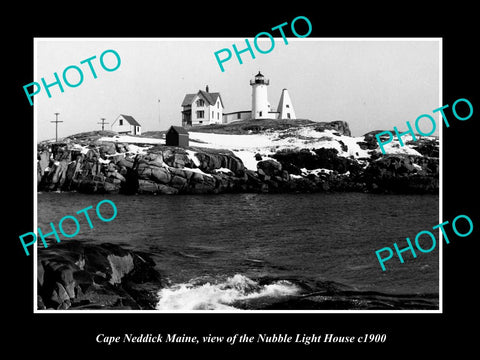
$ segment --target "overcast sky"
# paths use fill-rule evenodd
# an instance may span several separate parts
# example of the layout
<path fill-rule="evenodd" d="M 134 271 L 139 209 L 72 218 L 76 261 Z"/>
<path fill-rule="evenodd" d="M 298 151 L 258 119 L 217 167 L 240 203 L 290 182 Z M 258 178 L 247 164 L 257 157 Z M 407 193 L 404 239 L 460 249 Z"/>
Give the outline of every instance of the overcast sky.
<path fill-rule="evenodd" d="M 175 38 L 112 39 L 48 39 L 36 38 L 36 81 L 40 83 L 42 76 L 48 84 L 54 81 L 54 71 L 61 79 L 63 70 L 70 65 L 78 65 L 84 72 L 84 81 L 74 89 L 63 84 L 65 92 L 61 93 L 57 86 L 51 87 L 52 98 L 48 98 L 44 89 L 34 99 L 37 116 L 37 141 L 55 137 L 54 113 L 59 111 L 59 138 L 81 132 L 101 129 L 100 118 L 106 118 L 108 130 L 119 114 L 132 115 L 142 126 L 142 131 L 165 130 L 171 125 L 181 125 L 181 103 L 186 93 L 194 93 L 208 85 L 211 92 L 220 92 L 225 106 L 224 113 L 251 109 L 251 89 L 249 82 L 259 70 L 270 80 L 268 95 L 272 108 L 276 109 L 282 89 L 288 88 L 297 117 L 320 121 L 345 120 L 355 137 L 372 130 L 398 128 L 405 131 L 407 119 L 413 124 L 417 117 L 440 106 L 440 44 L 438 39 L 374 40 L 370 39 L 352 40 L 309 38 L 288 38 L 289 44 L 285 45 L 282 38 L 277 39 L 273 50 L 266 55 L 255 52 L 256 58 L 252 59 L 248 52 L 242 54 L 243 64 L 239 64 L 235 57 L 224 63 L 225 72 L 221 72 L 213 53 L 223 48 L 231 48 L 234 42 L 240 50 L 244 47 L 244 38 L 187 40 Z M 121 56 L 121 65 L 116 71 L 106 72 L 99 64 L 99 56 L 107 49 L 114 49 Z M 80 61 L 97 55 L 92 62 L 98 77 L 94 80 L 87 64 L 80 65 Z M 111 53 L 104 58 L 108 66 L 115 66 L 115 60 Z M 67 73 L 71 82 L 76 82 L 74 69 Z M 269 39 L 260 47 L 268 49 Z M 426 125 L 423 131 L 427 132 L 431 129 Z"/>

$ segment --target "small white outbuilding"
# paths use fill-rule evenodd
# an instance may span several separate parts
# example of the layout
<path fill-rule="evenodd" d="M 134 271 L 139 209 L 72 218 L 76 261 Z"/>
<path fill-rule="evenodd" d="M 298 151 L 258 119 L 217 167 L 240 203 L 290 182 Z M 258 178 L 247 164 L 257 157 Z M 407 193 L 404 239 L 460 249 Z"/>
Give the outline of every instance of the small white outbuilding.
<path fill-rule="evenodd" d="M 132 116 L 120 114 L 112 124 L 111 126 L 111 130 L 121 134 L 137 135 L 141 135 L 141 126 Z"/>

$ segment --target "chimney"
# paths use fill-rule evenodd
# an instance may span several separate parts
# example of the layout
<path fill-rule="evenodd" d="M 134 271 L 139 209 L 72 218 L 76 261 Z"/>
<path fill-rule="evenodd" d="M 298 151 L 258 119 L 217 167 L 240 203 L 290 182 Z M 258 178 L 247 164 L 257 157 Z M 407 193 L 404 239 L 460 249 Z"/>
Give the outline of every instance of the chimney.
<path fill-rule="evenodd" d="M 209 88 L 207 84 L 206 86 L 206 92 L 208 93 L 209 92 Z"/>

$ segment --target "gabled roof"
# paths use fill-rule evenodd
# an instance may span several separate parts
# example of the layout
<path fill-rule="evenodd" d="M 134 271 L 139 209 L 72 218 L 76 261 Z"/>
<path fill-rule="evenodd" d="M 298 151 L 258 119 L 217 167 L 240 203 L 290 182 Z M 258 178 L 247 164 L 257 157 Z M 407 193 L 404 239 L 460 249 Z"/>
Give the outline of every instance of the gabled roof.
<path fill-rule="evenodd" d="M 184 107 L 184 106 L 188 106 L 192 104 L 193 100 L 197 95 L 201 94 L 204 99 L 211 105 L 214 105 L 217 101 L 218 98 L 220 98 L 220 101 L 223 108 L 224 106 L 220 93 L 216 92 L 214 93 L 208 92 L 201 90 L 200 90 L 195 94 L 186 94 L 181 106 Z"/>
<path fill-rule="evenodd" d="M 167 131 L 170 132 L 172 130 L 176 131 L 179 134 L 187 135 L 189 134 L 187 130 L 184 128 L 180 126 L 171 126 L 169 130 Z"/>
<path fill-rule="evenodd" d="M 212 93 L 200 90 L 199 89 L 199 93 L 202 94 L 210 105 L 214 105 L 216 102 L 219 97 L 221 102 L 222 101 L 219 93 Z M 222 106 L 223 106 L 223 102 L 222 102 Z"/>
<path fill-rule="evenodd" d="M 121 115 L 119 116 L 121 116 L 131 125 L 137 126 L 141 126 L 132 116 L 128 115 L 119 114 Z"/>
<path fill-rule="evenodd" d="M 195 94 L 186 94 L 184 99 L 181 105 L 182 107 L 185 106 L 191 105 L 193 101 L 193 98 L 197 95 Z"/>

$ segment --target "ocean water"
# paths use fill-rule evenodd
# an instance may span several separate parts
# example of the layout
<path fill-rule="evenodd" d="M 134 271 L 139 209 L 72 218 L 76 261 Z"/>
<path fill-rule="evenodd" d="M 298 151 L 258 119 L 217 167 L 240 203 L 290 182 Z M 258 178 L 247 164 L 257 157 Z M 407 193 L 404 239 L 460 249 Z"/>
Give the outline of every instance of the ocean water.
<path fill-rule="evenodd" d="M 319 194 L 246 194 L 157 196 L 89 195 L 74 193 L 39 193 L 38 198 L 38 226 L 45 230 L 50 222 L 57 224 L 64 215 L 71 215 L 88 206 L 93 206 L 91 213 L 94 228 L 90 229 L 82 215 L 76 215 L 82 227 L 75 239 L 117 243 L 134 250 L 149 252 L 168 285 L 156 290 L 158 310 L 239 309 L 313 310 L 398 309 L 437 309 L 439 286 L 439 247 L 429 253 L 417 253 L 415 260 L 410 253 L 404 253 L 405 263 L 401 263 L 396 256 L 385 263 L 388 271 L 382 271 L 375 254 L 376 250 L 389 246 L 393 248 L 393 243 L 406 244 L 405 237 L 414 238 L 419 231 L 426 230 L 439 223 L 439 198 L 432 195 L 380 195 L 356 193 Z M 106 198 L 114 202 L 119 212 L 112 222 L 101 222 L 94 214 L 95 204 Z M 101 212 L 106 219 L 112 215 L 109 205 L 102 205 Z"/>

